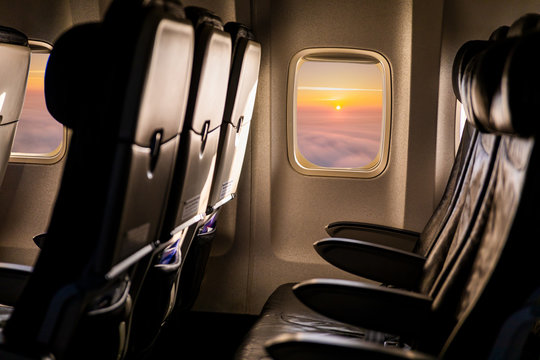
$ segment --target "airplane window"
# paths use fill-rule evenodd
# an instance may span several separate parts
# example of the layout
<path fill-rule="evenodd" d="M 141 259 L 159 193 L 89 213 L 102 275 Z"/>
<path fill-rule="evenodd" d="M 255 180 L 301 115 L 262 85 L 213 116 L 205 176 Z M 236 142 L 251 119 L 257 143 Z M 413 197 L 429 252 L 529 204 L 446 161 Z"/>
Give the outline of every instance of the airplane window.
<path fill-rule="evenodd" d="M 386 166 L 390 117 L 390 84 L 388 63 L 380 54 L 361 50 L 327 49 L 303 50 L 298 54 L 296 61 L 292 61 L 289 82 L 294 84 L 292 103 L 292 134 L 289 133 L 289 157 L 294 168 L 307 175 L 371 177 L 378 175 Z M 295 78 L 290 78 L 293 71 Z"/>
<path fill-rule="evenodd" d="M 47 61 L 52 47 L 45 42 L 29 41 L 32 51 L 25 98 L 22 111 L 17 128 L 13 145 L 10 161 L 15 162 L 55 162 L 62 154 L 64 146 L 64 127 L 54 119 L 49 113 L 46 106 L 44 92 L 44 78 Z"/>

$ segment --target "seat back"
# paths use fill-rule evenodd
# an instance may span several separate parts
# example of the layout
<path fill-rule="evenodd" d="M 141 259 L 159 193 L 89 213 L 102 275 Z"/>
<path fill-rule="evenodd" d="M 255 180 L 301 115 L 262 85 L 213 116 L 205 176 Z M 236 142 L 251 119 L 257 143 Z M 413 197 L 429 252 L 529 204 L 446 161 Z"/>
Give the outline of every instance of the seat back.
<path fill-rule="evenodd" d="M 212 186 L 209 205 L 212 211 L 216 211 L 220 207 L 235 196 L 245 155 L 257 89 L 261 54 L 261 45 L 256 42 L 254 34 L 243 24 L 230 22 L 225 25 L 225 30 L 231 35 L 234 45 L 231 71 L 224 114 L 221 129 L 215 178 Z"/>
<path fill-rule="evenodd" d="M 460 196 L 465 190 L 469 183 L 470 178 L 467 174 L 473 166 L 470 162 L 474 162 L 474 153 L 479 141 L 477 127 L 467 121 L 463 131 L 462 137 L 446 187 L 440 202 L 424 228 L 416 245 L 415 244 L 414 252 L 423 256 L 427 256 L 434 246 L 452 216 L 456 216 L 461 211 L 459 202 Z M 476 41 L 470 41 L 461 46 L 454 59 L 452 71 L 452 81 L 454 92 L 458 101 L 462 102 L 459 85 L 463 80 L 463 76 L 465 68 L 473 56 L 487 47 L 490 42 L 478 40 Z M 490 40 L 501 36 L 502 31 L 498 29 L 498 31 L 493 32 Z"/>
<path fill-rule="evenodd" d="M 477 240 L 478 248 L 463 252 L 459 260 L 459 272 L 455 272 L 454 281 L 448 281 L 439 297 L 440 306 L 444 306 L 442 295 L 449 299 L 459 299 L 457 307 L 453 309 L 453 330 L 442 352 L 446 358 L 454 358 L 458 353 L 466 354 L 472 358 L 487 358 L 505 319 L 525 305 L 529 296 L 540 286 L 540 281 L 536 275 L 540 244 L 536 240 L 540 235 L 538 226 L 540 193 L 538 186 L 540 182 L 540 150 L 536 139 L 539 128 L 537 120 L 539 115 L 538 100 L 540 76 L 537 65 L 540 58 L 540 32 L 536 31 L 521 37 L 511 38 L 500 47 L 511 47 L 489 110 L 490 116 L 485 126 L 505 134 L 495 168 L 496 182 L 491 191 L 490 209 L 485 215 L 486 223 L 483 231 Z M 457 279 L 466 275 L 466 280 L 456 289 Z M 522 18 L 515 23 L 522 24 Z"/>
<path fill-rule="evenodd" d="M 44 244 L 28 283 L 15 306 L 15 310 L 5 329 L 6 341 L 14 347 L 43 348 L 53 353 L 56 358 L 116 358 L 123 342 L 131 301 L 131 278 L 140 260 L 153 251 L 163 219 L 163 210 L 167 201 L 186 108 L 194 45 L 193 29 L 185 19 L 182 7 L 174 1 L 139 1 L 117 0 L 111 4 L 103 22 L 80 25 L 69 30 L 58 39 L 51 53 L 46 71 L 45 88 L 47 106 L 53 117 L 73 131 L 61 184 Z M 116 323 L 106 316 L 114 311 L 121 317 Z M 88 338 L 76 335 L 85 332 L 93 335 Z M 87 348 L 79 347 L 86 341 Z"/>
<path fill-rule="evenodd" d="M 24 101 L 31 52 L 28 43 L 26 35 L 14 29 L 0 26 L 0 133 L 0 185 L 1 185 L 9 159 L 17 125 Z"/>
<path fill-rule="evenodd" d="M 220 18 L 208 10 L 196 7 L 186 7 L 186 16 L 192 23 L 195 30 L 195 48 L 189 98 L 173 180 L 160 239 L 167 247 L 158 249 L 146 276 L 134 314 L 130 350 L 136 356 L 151 350 L 152 345 L 176 304 L 178 280 L 191 246 L 194 234 L 200 222 L 205 218 L 216 164 L 217 152 L 229 78 L 231 51 L 232 46 L 230 36 L 223 31 L 223 26 Z"/>
<path fill-rule="evenodd" d="M 540 180 L 538 147 L 536 142 L 538 109 L 537 90 L 540 75 L 535 65 L 540 58 L 540 32 L 499 41 L 477 55 L 468 67 L 468 107 L 485 130 L 501 134 L 501 140 L 489 185 L 477 218 L 465 241 L 451 245 L 448 265 L 441 273 L 442 280 L 432 288 L 433 310 L 442 317 L 433 319 L 445 335 L 440 339 L 431 339 L 425 345 L 427 350 L 445 343 L 442 353 L 445 357 L 454 358 L 460 353 L 472 358 L 486 358 L 504 321 L 522 306 L 533 291 L 540 285 L 540 281 L 534 275 L 536 258 L 540 247 L 536 241 L 529 241 L 540 236 L 537 224 L 539 213 L 537 206 L 540 196 L 537 185 Z"/>
<path fill-rule="evenodd" d="M 427 257 L 434 248 L 442 248 L 437 244 L 443 237 L 443 244 L 450 234 L 447 229 L 455 229 L 464 205 L 463 194 L 468 192 L 468 187 L 472 186 L 477 190 L 476 195 L 470 203 L 479 205 L 482 199 L 482 193 L 481 189 L 487 185 L 490 172 L 482 174 L 480 184 L 475 180 L 480 174 L 472 176 L 468 173 L 475 167 L 473 163 L 483 161 L 477 157 L 483 157 L 482 152 L 489 156 L 487 161 L 494 159 L 497 145 L 491 146 L 478 133 L 479 124 L 471 124 L 474 120 L 473 115 L 469 113 L 467 123 L 464 129 L 462 141 L 458 150 L 445 192 L 437 208 L 423 230 L 415 247 L 414 252 Z M 466 75 L 465 69 L 475 55 L 489 47 L 494 42 L 503 38 L 508 30 L 508 26 L 502 26 L 493 31 L 488 41 L 478 40 L 468 42 L 461 46 L 454 59 L 452 70 L 452 84 L 457 100 L 463 103 L 460 87 Z M 478 151 L 477 146 L 482 146 L 483 150 Z M 471 184 L 472 180 L 476 184 Z"/>
<path fill-rule="evenodd" d="M 456 97 L 462 101 L 468 121 L 474 124 L 481 132 L 478 136 L 477 144 L 469 164 L 463 189 L 457 200 L 456 209 L 451 215 L 437 240 L 433 245 L 427 257 L 419 290 L 434 297 L 440 290 L 455 265 L 456 260 L 460 255 L 463 248 L 469 245 L 475 226 L 479 226 L 485 222 L 480 211 L 487 201 L 486 196 L 491 179 L 494 175 L 493 170 L 500 140 L 497 135 L 498 131 L 489 126 L 490 116 L 489 111 L 493 97 L 497 89 L 513 40 L 509 40 L 504 37 L 513 27 L 502 26 L 495 30 L 490 37 L 490 41 L 470 41 L 464 44 L 457 53 L 453 68 L 453 80 Z"/>
<path fill-rule="evenodd" d="M 194 230 L 194 239 L 191 245 L 180 276 L 178 287 L 177 307 L 184 309 L 191 308 L 198 295 L 215 234 L 218 215 L 220 208 L 235 197 L 245 156 L 251 123 L 257 88 L 261 56 L 261 47 L 251 30 L 243 24 L 235 22 L 230 22 L 225 25 L 225 31 L 230 34 L 233 42 L 232 64 L 217 154 L 216 168 L 212 184 L 206 218 Z"/>
<path fill-rule="evenodd" d="M 196 37 L 196 43 L 193 68 L 193 75 L 191 79 L 190 93 L 185 122 L 182 133 L 182 145 L 177 159 L 170 201 L 166 216 L 163 232 L 163 239 L 170 237 L 180 240 L 189 226 L 197 223 L 205 217 L 215 168 L 221 125 L 225 103 L 230 68 L 231 48 L 231 39 L 223 30 L 223 26 L 220 19 L 214 14 L 204 9 L 195 7 L 186 7 L 186 14 L 195 27 Z M 184 251 L 190 246 L 187 242 L 181 246 Z"/>

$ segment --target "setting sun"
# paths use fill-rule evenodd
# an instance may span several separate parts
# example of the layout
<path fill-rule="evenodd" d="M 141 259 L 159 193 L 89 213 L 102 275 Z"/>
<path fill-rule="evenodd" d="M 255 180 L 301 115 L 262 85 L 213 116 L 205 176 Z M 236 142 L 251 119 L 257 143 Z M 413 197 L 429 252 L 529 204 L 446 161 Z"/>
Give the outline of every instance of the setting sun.
<path fill-rule="evenodd" d="M 341 106 L 339 105 L 337 105 L 336 108 L 336 110 L 339 110 L 337 111 L 341 110 Z"/>

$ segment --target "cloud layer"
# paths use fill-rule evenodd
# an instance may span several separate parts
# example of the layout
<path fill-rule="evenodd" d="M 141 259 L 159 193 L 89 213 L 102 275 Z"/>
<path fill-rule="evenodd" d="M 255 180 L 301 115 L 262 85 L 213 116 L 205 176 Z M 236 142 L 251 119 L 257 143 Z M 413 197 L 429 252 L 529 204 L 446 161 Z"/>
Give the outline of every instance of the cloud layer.
<path fill-rule="evenodd" d="M 35 153 L 48 153 L 54 151 L 62 141 L 63 134 L 62 125 L 51 116 L 47 110 L 42 90 L 35 90 L 28 88 L 26 95 L 23 110 L 17 128 L 16 135 L 12 151 L 16 152 Z"/>
<path fill-rule="evenodd" d="M 306 159 L 319 166 L 337 168 L 349 168 L 362 167 L 368 165 L 376 158 L 380 147 L 382 119 L 382 109 L 345 109 L 341 111 L 316 109 L 308 107 L 298 107 L 297 114 L 297 138 L 299 150 Z"/>

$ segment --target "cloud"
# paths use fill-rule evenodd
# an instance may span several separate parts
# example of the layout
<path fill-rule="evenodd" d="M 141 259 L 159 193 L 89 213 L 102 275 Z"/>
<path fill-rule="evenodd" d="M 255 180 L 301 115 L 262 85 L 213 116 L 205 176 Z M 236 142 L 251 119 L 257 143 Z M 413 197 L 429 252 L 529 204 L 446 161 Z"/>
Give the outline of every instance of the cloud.
<path fill-rule="evenodd" d="M 25 99 L 23 110 L 17 128 L 15 140 L 13 146 L 12 151 L 16 152 L 37 153 L 48 153 L 55 150 L 61 142 L 63 137 L 62 125 L 57 122 L 49 113 L 46 108 L 44 97 L 42 91 L 34 91 L 28 89 Z"/>
<path fill-rule="evenodd" d="M 316 112 L 309 111 L 305 112 L 298 110 L 297 138 L 299 149 L 305 158 L 317 165 L 326 167 L 345 168 L 363 167 L 369 164 L 376 158 L 380 147 L 382 114 L 380 110 L 366 113 L 341 113 L 320 111 Z"/>

